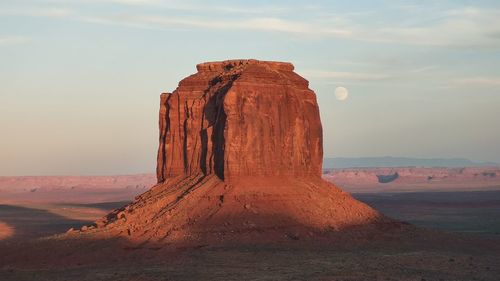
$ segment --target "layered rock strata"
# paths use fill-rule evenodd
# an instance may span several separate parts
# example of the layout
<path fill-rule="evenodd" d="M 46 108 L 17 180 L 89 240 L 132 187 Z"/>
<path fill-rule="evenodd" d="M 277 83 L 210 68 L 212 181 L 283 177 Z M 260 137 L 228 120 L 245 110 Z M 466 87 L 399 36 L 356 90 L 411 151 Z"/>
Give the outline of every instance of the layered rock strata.
<path fill-rule="evenodd" d="M 220 62 L 197 64 L 198 72 L 182 80 L 176 90 L 171 94 L 161 94 L 160 125 L 160 142 L 157 172 L 158 182 L 162 183 L 169 177 L 181 175 L 192 175 L 198 173 L 215 174 L 222 179 L 227 180 L 241 176 L 320 176 L 322 159 L 322 132 L 318 108 L 314 92 L 308 88 L 308 81 L 293 72 L 294 68 L 291 63 L 271 62 L 251 60 L 233 60 Z"/>

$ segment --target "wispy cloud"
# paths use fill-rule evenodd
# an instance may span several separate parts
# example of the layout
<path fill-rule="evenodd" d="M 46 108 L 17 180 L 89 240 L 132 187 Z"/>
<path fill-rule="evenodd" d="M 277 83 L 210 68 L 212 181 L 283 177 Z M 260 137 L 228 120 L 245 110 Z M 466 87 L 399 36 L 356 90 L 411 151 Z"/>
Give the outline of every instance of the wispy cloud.
<path fill-rule="evenodd" d="M 372 30 L 368 29 L 361 30 L 359 34 L 365 34 L 368 41 L 399 43 L 417 45 L 422 45 L 465 48 L 492 48 L 500 46 L 500 38 L 493 35 L 500 31 L 500 9 L 485 9 L 474 7 L 463 7 L 465 8 L 446 10 L 437 14 L 438 19 L 430 24 L 403 27 L 399 26 L 377 28 Z"/>
<path fill-rule="evenodd" d="M 427 72 L 440 68 L 439 66 L 435 65 L 427 65 L 429 66 L 425 66 L 414 69 L 409 72 L 413 73 L 423 73 Z"/>
<path fill-rule="evenodd" d="M 5 37 L 0 37 L 0 46 L 15 45 L 28 43 L 32 40 L 28 37 L 16 36 L 9 36 Z"/>
<path fill-rule="evenodd" d="M 455 84 L 463 85 L 484 86 L 500 86 L 500 77 L 471 77 L 469 78 L 464 78 L 452 79 L 451 82 Z"/>
<path fill-rule="evenodd" d="M 182 18 L 148 15 L 121 15 L 120 17 L 110 16 L 101 19 L 102 22 L 106 21 L 130 26 L 169 27 L 186 27 L 202 29 L 214 29 L 233 30 L 238 29 L 290 33 L 308 36 L 334 37 L 335 38 L 382 43 L 461 48 L 493 48 L 500 47 L 500 10 L 487 10 L 475 8 L 466 8 L 459 10 L 442 11 L 442 19 L 434 23 L 420 26 L 398 27 L 397 25 L 376 27 L 356 24 L 348 20 L 335 22 L 289 20 L 278 17 L 238 18 L 216 19 L 198 18 Z"/>
<path fill-rule="evenodd" d="M 217 30 L 250 30 L 274 32 L 292 33 L 297 34 L 307 34 L 313 36 L 321 35 L 330 36 L 334 35 L 339 36 L 350 36 L 350 31 L 345 29 L 327 28 L 321 28 L 307 23 L 291 21 L 273 17 L 260 18 L 217 20 L 201 18 L 187 18 L 160 16 L 144 16 L 120 15 L 117 16 L 82 18 L 81 19 L 88 22 L 131 26 L 147 28 L 159 28 L 182 27 Z"/>
<path fill-rule="evenodd" d="M 73 13 L 73 11 L 69 9 L 63 8 L 20 8 L 16 9 L 0 9 L 0 15 L 17 16 L 43 17 L 52 18 L 65 18 L 71 16 Z"/>
<path fill-rule="evenodd" d="M 165 10 L 171 10 L 208 13 L 225 13 L 250 14 L 275 14 L 296 11 L 296 9 L 289 5 L 285 6 L 269 5 L 271 4 L 261 5 L 254 5 L 250 4 L 244 5 L 223 5 L 212 3 L 209 5 L 197 3 L 193 3 L 188 1 L 164 0 L 82 0 L 87 2 L 116 4 L 126 6 L 131 6 L 160 9 Z M 311 9 L 308 5 L 304 9 Z"/>
<path fill-rule="evenodd" d="M 342 72 L 319 70 L 306 70 L 300 72 L 305 76 L 310 78 L 325 79 L 334 79 L 356 81 L 377 81 L 386 80 L 394 78 L 394 76 L 388 74 L 372 73 L 347 72 Z"/>
<path fill-rule="evenodd" d="M 156 4 L 160 4 L 161 2 L 157 0 L 106 0 L 106 2 L 116 3 L 130 5 L 147 5 Z"/>
<path fill-rule="evenodd" d="M 73 6 L 75 11 L 64 8 L 57 8 L 2 10 L 0 14 L 57 18 L 63 18 L 101 24 L 109 24 L 140 28 L 166 29 L 171 28 L 186 28 L 210 30 L 253 30 L 257 31 L 286 33 L 324 38 L 335 38 L 380 43 L 462 48 L 500 48 L 500 9 L 488 9 L 473 7 L 445 10 L 434 12 L 433 16 L 411 24 L 402 24 L 394 20 L 389 20 L 378 23 L 374 14 L 366 17 L 375 17 L 372 21 L 377 24 L 368 24 L 369 21 L 361 21 L 351 20 L 347 14 L 335 16 L 333 21 L 318 17 L 315 13 L 322 13 L 317 8 L 308 10 L 301 19 L 295 19 L 287 7 L 274 6 L 270 7 L 248 7 L 235 5 L 231 6 L 197 5 L 175 1 L 166 2 L 151 0 L 94 0 L 89 3 L 116 3 L 122 5 L 139 5 L 145 7 L 156 7 L 147 11 L 140 9 L 136 12 L 129 9 L 118 14 L 103 10 L 98 13 L 90 14 L 83 9 L 78 14 L 78 6 Z M 187 11 L 185 16 L 174 12 L 170 17 L 168 11 L 179 10 Z M 206 9 L 214 12 L 207 14 Z"/>

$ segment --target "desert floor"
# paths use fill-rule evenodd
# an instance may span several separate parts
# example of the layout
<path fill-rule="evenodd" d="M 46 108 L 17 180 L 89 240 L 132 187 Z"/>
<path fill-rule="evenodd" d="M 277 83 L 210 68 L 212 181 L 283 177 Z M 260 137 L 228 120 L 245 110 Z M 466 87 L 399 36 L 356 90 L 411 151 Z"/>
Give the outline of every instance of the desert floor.
<path fill-rule="evenodd" d="M 476 191 L 472 192 L 430 192 L 353 194 L 354 196 L 390 216 L 430 230 L 425 230 L 426 235 L 381 241 L 365 241 L 357 245 L 331 245 L 317 246 L 291 242 L 286 245 L 219 247 L 200 246 L 194 249 L 180 249 L 175 253 L 155 254 L 156 249 L 133 249 L 122 247 L 106 262 L 61 263 L 52 261 L 22 264 L 11 262 L 7 253 L 19 245 L 36 245 L 39 237 L 63 232 L 72 227 L 77 229 L 127 202 L 82 203 L 46 202 L 9 202 L 0 205 L 0 280 L 419 280 L 500 280 L 500 191 Z M 84 251 L 80 248 L 75 248 L 75 252 Z"/>

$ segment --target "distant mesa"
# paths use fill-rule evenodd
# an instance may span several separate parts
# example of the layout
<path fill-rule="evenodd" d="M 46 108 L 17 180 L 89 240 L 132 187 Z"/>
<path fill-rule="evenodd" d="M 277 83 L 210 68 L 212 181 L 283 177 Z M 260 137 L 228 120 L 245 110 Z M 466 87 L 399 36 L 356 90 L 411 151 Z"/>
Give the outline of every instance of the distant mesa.
<path fill-rule="evenodd" d="M 449 168 L 472 167 L 495 167 L 500 166 L 500 163 L 486 162 L 476 162 L 463 158 L 421 158 L 399 157 L 361 157 L 357 158 L 353 157 L 346 157 L 324 158 L 323 169 L 362 168 L 400 167 L 426 167 L 430 168 L 441 167 Z"/>
<path fill-rule="evenodd" d="M 387 183 L 392 182 L 399 178 L 399 176 L 398 172 L 393 173 L 395 174 L 383 175 L 377 175 L 378 181 L 380 183 Z"/>
<path fill-rule="evenodd" d="M 204 245 L 251 242 L 256 243 L 305 240 L 320 241 L 334 239 L 343 236 L 351 238 L 366 235 L 373 237 L 404 225 L 386 217 L 363 203 L 356 200 L 332 184 L 322 180 L 322 127 L 315 93 L 308 87 L 308 81 L 295 73 L 291 63 L 250 60 L 229 60 L 197 64 L 198 72 L 183 79 L 174 92 L 161 94 L 159 122 L 160 135 L 157 162 L 157 184 L 123 208 L 114 211 L 91 226 L 67 233 L 63 237 L 122 238 L 144 245 L 150 244 L 175 245 L 182 243 Z"/>
<path fill-rule="evenodd" d="M 347 190 L 357 193 L 374 192 L 429 191 L 456 191 L 489 190 L 497 190 L 500 185 L 500 167 L 481 167 L 449 168 L 435 167 L 431 168 L 423 167 L 378 167 L 376 168 L 357 168 L 325 169 L 323 173 L 323 178 L 328 181 L 341 185 Z"/>
<path fill-rule="evenodd" d="M 496 172 L 483 172 L 482 174 L 483 176 L 493 178 L 497 176 Z"/>

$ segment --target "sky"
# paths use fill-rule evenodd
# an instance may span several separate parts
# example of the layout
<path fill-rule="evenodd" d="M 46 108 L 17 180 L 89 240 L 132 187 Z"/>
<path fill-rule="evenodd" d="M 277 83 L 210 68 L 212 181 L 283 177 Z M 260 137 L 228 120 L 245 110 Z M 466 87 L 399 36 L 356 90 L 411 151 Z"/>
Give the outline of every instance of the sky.
<path fill-rule="evenodd" d="M 195 65 L 200 62 L 244 58 L 293 62 L 297 73 L 308 79 L 318 98 L 324 134 L 325 157 L 359 157 L 400 156 L 426 158 L 445 158 L 462 157 L 477 161 L 500 162 L 500 4 L 498 0 L 455 1 L 393 1 L 389 0 L 331 1 L 232 1 L 78 0 L 0 0 L 0 176 L 29 175 L 104 175 L 154 172 L 158 139 L 159 93 L 173 91 L 182 78 L 196 72 Z M 350 94 L 343 102 L 335 98 L 336 87 L 345 87 Z"/>

